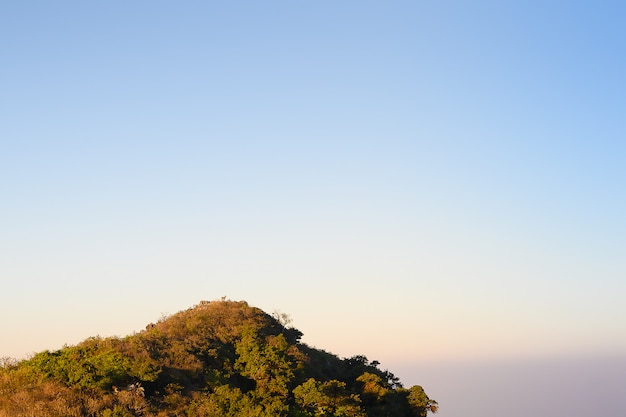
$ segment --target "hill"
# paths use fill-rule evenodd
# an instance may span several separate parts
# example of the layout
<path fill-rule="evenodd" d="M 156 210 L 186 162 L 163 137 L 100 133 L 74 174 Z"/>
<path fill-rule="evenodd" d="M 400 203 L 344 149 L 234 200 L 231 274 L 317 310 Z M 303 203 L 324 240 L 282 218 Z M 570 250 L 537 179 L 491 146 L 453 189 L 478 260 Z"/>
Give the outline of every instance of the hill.
<path fill-rule="evenodd" d="M 393 374 L 378 368 L 378 363 L 361 356 L 342 358 L 322 350 L 310 347 L 300 341 L 302 332 L 286 325 L 284 317 L 270 315 L 242 301 L 206 301 L 149 325 L 142 331 L 126 337 L 90 338 L 74 346 L 68 346 L 56 351 L 43 351 L 22 362 L 4 361 L 0 370 L 0 417 L 236 417 L 311 417 L 334 416 L 357 417 L 418 417 L 437 410 L 437 403 L 429 398 L 420 386 L 405 388 Z"/>

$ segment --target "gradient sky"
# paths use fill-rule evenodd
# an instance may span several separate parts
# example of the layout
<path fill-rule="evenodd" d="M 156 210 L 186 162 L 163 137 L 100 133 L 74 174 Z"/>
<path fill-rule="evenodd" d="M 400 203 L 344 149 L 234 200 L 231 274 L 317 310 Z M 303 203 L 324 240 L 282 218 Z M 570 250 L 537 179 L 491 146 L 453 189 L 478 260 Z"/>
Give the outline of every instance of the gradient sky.
<path fill-rule="evenodd" d="M 91 335 L 126 335 L 163 316 L 222 296 L 290 314 L 305 342 L 343 356 L 361 354 L 398 367 L 461 361 L 515 361 L 543 358 L 614 357 L 626 353 L 626 29 L 626 6 L 623 2 L 539 1 L 293 1 L 220 2 L 112 1 L 103 2 L 37 1 L 4 2 L 0 7 L 0 356 L 24 357 L 33 352 L 75 343 Z M 402 371 L 409 383 L 427 383 Z"/>

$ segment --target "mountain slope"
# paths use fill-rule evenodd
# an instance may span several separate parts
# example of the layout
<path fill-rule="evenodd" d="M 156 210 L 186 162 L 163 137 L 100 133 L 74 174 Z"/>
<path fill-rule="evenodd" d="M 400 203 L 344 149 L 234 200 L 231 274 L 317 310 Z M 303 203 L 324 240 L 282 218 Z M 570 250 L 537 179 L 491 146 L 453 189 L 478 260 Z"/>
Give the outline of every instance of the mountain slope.
<path fill-rule="evenodd" d="M 342 359 L 330 353 L 300 343 L 301 331 L 284 326 L 280 317 L 273 317 L 243 301 L 221 301 L 201 303 L 148 326 L 141 332 L 122 338 L 90 338 L 75 346 L 69 346 L 54 352 L 45 351 L 19 363 L 6 362 L 0 369 L 0 417 L 74 417 L 131 417 L 135 416 L 156 417 L 174 416 L 197 417 L 314 417 L 331 416 L 364 417 L 393 416 L 402 417 L 425 416 L 428 411 L 437 412 L 437 403 L 426 396 L 420 385 L 405 389 L 390 372 L 378 369 L 376 362 L 370 362 L 363 356 Z"/>

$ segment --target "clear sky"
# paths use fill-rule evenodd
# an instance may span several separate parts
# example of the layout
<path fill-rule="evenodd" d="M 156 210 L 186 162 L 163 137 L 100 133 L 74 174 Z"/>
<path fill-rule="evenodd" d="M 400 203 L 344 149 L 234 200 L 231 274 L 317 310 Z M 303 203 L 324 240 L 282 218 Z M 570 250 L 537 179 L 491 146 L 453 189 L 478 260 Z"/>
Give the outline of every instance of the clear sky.
<path fill-rule="evenodd" d="M 3 1 L 0 12 L 0 356 L 22 357 L 96 335 L 126 335 L 167 314 L 222 296 L 290 314 L 307 343 L 346 357 L 360 353 L 394 367 L 407 383 L 429 384 L 405 370 L 443 363 L 619 356 L 626 352 L 626 210 L 626 6 L 624 2 L 540 1 L 266 1 L 105 1 Z"/>

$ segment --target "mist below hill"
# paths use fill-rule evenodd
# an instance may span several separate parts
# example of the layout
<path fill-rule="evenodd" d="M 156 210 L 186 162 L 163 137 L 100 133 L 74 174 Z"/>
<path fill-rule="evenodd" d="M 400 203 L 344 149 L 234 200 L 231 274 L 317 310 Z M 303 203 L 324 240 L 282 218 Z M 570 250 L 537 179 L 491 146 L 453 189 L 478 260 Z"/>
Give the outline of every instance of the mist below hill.
<path fill-rule="evenodd" d="M 392 365 L 399 377 L 408 383 L 416 379 L 429 388 L 429 393 L 442 404 L 437 415 L 441 417 L 524 417 L 531 415 L 551 417 L 626 416 L 626 356 L 597 357 L 527 359 L 519 360 L 448 361 Z"/>

